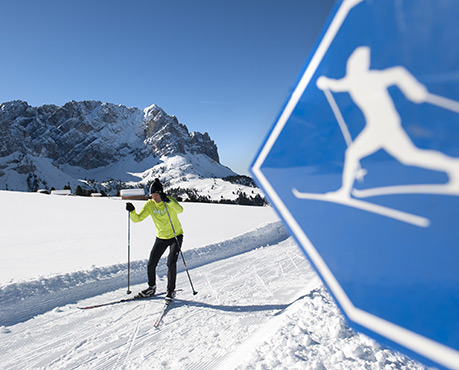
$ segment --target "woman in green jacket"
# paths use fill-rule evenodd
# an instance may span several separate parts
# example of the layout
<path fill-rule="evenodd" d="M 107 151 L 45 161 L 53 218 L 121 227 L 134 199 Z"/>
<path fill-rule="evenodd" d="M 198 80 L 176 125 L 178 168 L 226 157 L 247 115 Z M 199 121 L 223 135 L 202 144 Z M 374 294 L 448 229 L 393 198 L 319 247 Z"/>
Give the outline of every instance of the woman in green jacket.
<path fill-rule="evenodd" d="M 156 291 L 156 267 L 161 257 L 169 246 L 170 248 L 167 264 L 168 271 L 167 298 L 173 299 L 176 283 L 177 261 L 183 240 L 183 230 L 177 215 L 183 212 L 183 207 L 179 204 L 175 198 L 169 197 L 164 193 L 162 185 L 157 178 L 150 187 L 150 192 L 152 199 L 148 200 L 138 214 L 132 203 L 127 203 L 126 208 L 130 213 L 130 219 L 136 223 L 142 221 L 149 216 L 151 216 L 156 227 L 156 239 L 152 249 L 148 263 L 148 288 L 140 292 L 138 296 L 145 297 L 149 297 L 154 295 Z"/>

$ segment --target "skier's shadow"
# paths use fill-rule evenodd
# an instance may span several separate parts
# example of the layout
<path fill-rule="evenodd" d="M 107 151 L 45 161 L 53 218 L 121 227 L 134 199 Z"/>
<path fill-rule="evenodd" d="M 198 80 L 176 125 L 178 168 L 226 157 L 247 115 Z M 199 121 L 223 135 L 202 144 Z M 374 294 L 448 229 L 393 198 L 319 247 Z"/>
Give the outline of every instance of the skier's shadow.
<path fill-rule="evenodd" d="M 306 297 L 306 295 L 297 298 L 293 301 L 285 304 L 272 304 L 244 305 L 233 305 L 213 304 L 197 301 L 176 298 L 174 301 L 174 305 L 179 306 L 187 306 L 199 308 L 209 309 L 216 310 L 233 313 L 255 312 L 272 311 L 277 311 L 275 316 L 281 313 L 288 307 L 294 303 Z"/>

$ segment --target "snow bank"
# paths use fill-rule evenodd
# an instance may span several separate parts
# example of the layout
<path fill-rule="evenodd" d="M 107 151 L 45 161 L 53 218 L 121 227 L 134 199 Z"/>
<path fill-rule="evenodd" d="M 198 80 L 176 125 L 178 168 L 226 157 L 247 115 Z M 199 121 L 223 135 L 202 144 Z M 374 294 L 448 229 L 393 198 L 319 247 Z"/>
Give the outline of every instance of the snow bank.
<path fill-rule="evenodd" d="M 109 267 L 127 262 L 127 213 L 125 209 L 125 201 L 111 198 L 67 197 L 50 196 L 41 194 L 0 191 L 0 223 L 2 227 L 2 237 L 0 241 L 0 287 L 7 283 L 30 281 L 89 270 L 95 267 Z M 255 207 L 215 204 L 193 203 L 183 202 L 184 212 L 179 216 L 185 233 L 184 251 L 224 241 L 246 233 L 261 225 L 279 220 L 272 207 Z M 148 257 L 155 237 L 155 227 L 150 217 L 142 222 L 135 224 L 131 222 L 131 261 L 143 260 Z M 145 201 L 132 200 L 137 210 L 142 207 Z"/>
<path fill-rule="evenodd" d="M 236 353 L 240 360 L 238 366 L 234 366 L 233 357 L 228 361 L 232 369 L 313 369 L 317 370 L 336 369 L 394 369 L 426 369 L 423 365 L 397 352 L 382 346 L 372 339 L 363 334 L 353 331 L 346 323 L 343 316 L 322 284 L 311 291 L 288 308 L 283 315 L 279 316 L 271 322 L 269 326 L 262 327 L 263 336 L 258 333 L 254 337 L 258 339 L 258 344 L 250 347 L 243 353 Z"/>
<path fill-rule="evenodd" d="M 103 267 L 95 267 L 89 270 L 79 271 L 47 278 L 41 278 L 32 281 L 4 284 L 0 288 L 0 302 L 2 302 L 2 310 L 0 314 L 0 325 L 9 326 L 27 320 L 34 316 L 51 310 L 57 307 L 77 302 L 77 301 L 127 286 L 127 263 Z M 237 237 L 218 243 L 208 245 L 201 248 L 184 251 L 184 257 L 189 269 L 197 267 L 246 252 L 259 247 L 276 244 L 290 237 L 280 221 L 267 224 Z M 146 281 L 146 268 L 147 260 L 131 262 L 131 284 L 135 285 Z M 167 273 L 166 261 L 167 253 L 157 267 L 157 275 L 161 277 Z M 184 271 L 183 263 L 178 263 L 178 272 Z"/>

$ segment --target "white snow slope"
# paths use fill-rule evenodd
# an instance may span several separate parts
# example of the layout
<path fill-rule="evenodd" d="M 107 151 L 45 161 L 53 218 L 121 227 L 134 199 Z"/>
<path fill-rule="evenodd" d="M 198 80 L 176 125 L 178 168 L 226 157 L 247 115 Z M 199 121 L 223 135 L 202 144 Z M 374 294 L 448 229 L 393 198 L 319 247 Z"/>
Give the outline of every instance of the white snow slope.
<path fill-rule="evenodd" d="M 24 193 L 0 192 L 0 220 L 2 235 L 0 249 L 0 369 L 7 369 L 338 369 L 426 369 L 422 365 L 392 350 L 382 347 L 369 338 L 350 329 L 320 281 L 270 208 L 183 203 L 185 210 L 181 218 L 185 233 L 184 254 L 197 294 L 193 295 L 181 261 L 176 285 L 182 289 L 158 329 L 152 326 L 163 303 L 161 297 L 84 310 L 77 307 L 107 302 L 127 297 L 127 217 L 123 201 L 116 200 L 50 196 Z M 145 287 L 146 258 L 154 238 L 154 227 L 151 219 L 138 224 L 131 224 L 131 289 L 135 292 Z M 164 291 L 167 280 L 164 258 L 157 269 L 159 290 Z"/>

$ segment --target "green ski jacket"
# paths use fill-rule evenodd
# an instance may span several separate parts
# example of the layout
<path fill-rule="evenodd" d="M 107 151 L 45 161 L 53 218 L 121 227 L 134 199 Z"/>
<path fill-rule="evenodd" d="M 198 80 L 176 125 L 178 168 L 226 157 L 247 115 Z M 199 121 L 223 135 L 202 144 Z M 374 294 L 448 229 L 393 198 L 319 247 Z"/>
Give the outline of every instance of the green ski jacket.
<path fill-rule="evenodd" d="M 162 202 L 158 203 L 151 199 L 146 202 L 138 214 L 135 210 L 130 212 L 130 218 L 134 223 L 140 222 L 150 215 L 152 218 L 156 228 L 156 236 L 161 239 L 170 239 L 174 238 L 174 233 L 165 207 L 166 205 L 173 224 L 174 229 L 177 236 L 183 233 L 182 227 L 177 215 L 183 212 L 183 207 L 179 204 L 175 198 L 169 197 L 167 198 L 171 201 L 167 203 Z"/>

